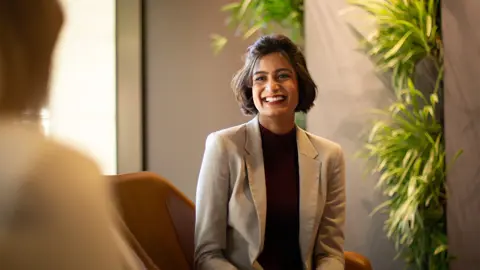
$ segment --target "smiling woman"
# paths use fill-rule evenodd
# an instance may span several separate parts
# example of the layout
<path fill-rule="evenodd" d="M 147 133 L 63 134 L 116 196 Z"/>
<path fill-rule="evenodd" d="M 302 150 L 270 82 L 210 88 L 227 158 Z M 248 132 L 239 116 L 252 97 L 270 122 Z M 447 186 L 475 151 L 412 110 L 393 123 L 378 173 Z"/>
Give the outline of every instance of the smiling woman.
<path fill-rule="evenodd" d="M 232 87 L 243 113 L 257 116 L 247 123 L 210 134 L 207 139 L 205 152 L 198 180 L 197 196 L 195 264 L 198 270 L 215 269 L 255 269 L 274 270 L 320 269 L 339 270 L 344 269 L 343 245 L 344 239 L 343 229 L 345 216 L 345 172 L 342 148 L 335 143 L 306 132 L 295 124 L 295 112 L 307 112 L 313 105 L 316 94 L 316 86 L 308 71 L 303 54 L 291 40 L 281 35 L 263 36 L 248 48 L 245 64 L 235 76 L 232 82 Z"/>
<path fill-rule="evenodd" d="M 290 74 L 296 82 L 296 87 L 300 89 L 298 97 L 300 104 L 295 108 L 295 112 L 299 112 L 301 114 L 294 114 L 293 117 L 302 115 L 302 113 L 307 113 L 312 106 L 316 96 L 316 86 L 308 72 L 305 59 L 299 48 L 287 37 L 280 35 L 263 36 L 253 45 L 249 49 L 244 67 L 237 73 L 232 83 L 232 87 L 241 106 L 243 112 L 248 115 L 255 115 L 258 111 L 253 103 L 254 99 L 251 95 L 255 85 L 259 87 L 258 80 L 264 80 L 264 76 L 253 78 L 254 73 L 261 72 L 265 75 L 265 71 L 255 70 L 259 68 L 257 62 L 270 63 L 269 59 L 260 60 L 260 58 L 265 57 L 274 59 L 278 66 L 284 74 L 276 74 L 285 77 L 285 72 L 290 72 Z M 274 37 L 279 40 L 273 43 L 269 43 L 269 38 Z M 299 127 L 305 128 L 305 123 L 296 121 Z M 281 81 L 286 78 L 280 78 Z M 255 47 L 255 51 L 251 50 Z"/>

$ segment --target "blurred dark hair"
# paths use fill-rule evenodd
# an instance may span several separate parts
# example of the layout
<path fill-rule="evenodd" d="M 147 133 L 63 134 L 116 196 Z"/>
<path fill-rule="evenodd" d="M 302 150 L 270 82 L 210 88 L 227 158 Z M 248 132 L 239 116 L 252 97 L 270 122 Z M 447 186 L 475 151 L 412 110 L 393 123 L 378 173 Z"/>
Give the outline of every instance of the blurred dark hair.
<path fill-rule="evenodd" d="M 49 95 L 49 89 L 48 85 L 54 47 L 63 21 L 63 13 L 57 0 L 0 0 L 0 102 L 0 114 L 19 115 L 30 113 L 37 114 L 45 104 Z"/>
<path fill-rule="evenodd" d="M 317 88 L 307 68 L 305 58 L 299 47 L 292 42 L 287 36 L 275 34 L 277 35 L 268 35 L 260 37 L 255 43 L 250 46 L 247 51 L 244 65 L 234 76 L 231 83 L 232 88 L 243 113 L 247 115 L 256 115 L 258 112 L 254 104 L 252 94 L 252 81 L 253 71 L 257 63 L 262 57 L 272 53 L 281 53 L 289 62 L 294 69 L 298 82 L 299 101 L 295 112 L 307 112 L 313 107 L 317 92 Z"/>

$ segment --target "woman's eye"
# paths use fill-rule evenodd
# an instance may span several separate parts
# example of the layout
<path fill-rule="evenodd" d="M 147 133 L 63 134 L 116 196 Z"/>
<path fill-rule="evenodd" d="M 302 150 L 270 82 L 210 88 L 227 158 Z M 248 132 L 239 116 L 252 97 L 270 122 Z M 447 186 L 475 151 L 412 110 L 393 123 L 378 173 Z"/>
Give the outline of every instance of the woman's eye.
<path fill-rule="evenodd" d="M 265 79 L 265 77 L 264 76 L 261 76 L 257 77 L 253 80 L 257 81 L 261 82 L 259 81 L 264 81 Z"/>
<path fill-rule="evenodd" d="M 289 74 L 279 74 L 278 78 L 279 77 L 281 79 L 286 79 L 290 77 Z"/>

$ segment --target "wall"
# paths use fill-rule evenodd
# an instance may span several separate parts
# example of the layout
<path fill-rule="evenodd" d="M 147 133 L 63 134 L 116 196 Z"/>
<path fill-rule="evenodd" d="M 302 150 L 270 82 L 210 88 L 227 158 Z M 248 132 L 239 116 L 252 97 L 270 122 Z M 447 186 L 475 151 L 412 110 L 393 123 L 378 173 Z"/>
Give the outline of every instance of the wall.
<path fill-rule="evenodd" d="M 392 243 L 387 240 L 383 228 L 384 216 L 378 214 L 370 217 L 371 211 L 384 200 L 378 192 L 374 191 L 375 177 L 365 177 L 365 162 L 353 157 L 363 144 L 362 136 L 366 130 L 369 117 L 368 111 L 372 108 L 385 106 L 388 102 L 391 93 L 382 82 L 381 78 L 375 74 L 371 61 L 362 53 L 356 50 L 358 46 L 358 41 L 347 26 L 347 22 L 351 23 L 365 35 L 374 28 L 366 19 L 366 15 L 358 10 L 352 10 L 343 15 L 339 15 L 348 7 L 344 0 L 332 0 L 328 1 L 306 0 L 306 30 L 306 52 L 309 68 L 319 88 L 319 94 L 315 106 L 307 117 L 307 124 L 309 131 L 337 142 L 341 144 L 346 154 L 347 178 L 347 204 L 346 249 L 358 252 L 366 256 L 372 261 L 374 269 L 404 269 L 401 261 L 394 261 L 395 254 Z"/>
<path fill-rule="evenodd" d="M 210 45 L 210 34 L 215 33 L 226 34 L 231 32 L 224 25 L 225 17 L 218 9 L 227 2 L 223 0 L 200 1 L 196 0 L 168 1 L 146 0 L 146 38 L 146 89 L 147 169 L 167 178 L 190 198 L 194 200 L 197 179 L 205 144 L 206 136 L 211 132 L 249 120 L 240 113 L 229 85 L 232 75 L 241 65 L 241 55 L 246 51 L 247 43 L 236 40 L 231 41 L 221 55 L 214 57 Z"/>
<path fill-rule="evenodd" d="M 142 0 L 117 0 L 116 16 L 117 56 L 117 172 L 121 174 L 141 171 L 143 167 L 143 103 L 142 94 L 143 90 L 142 59 L 143 48 L 142 37 Z"/>
<path fill-rule="evenodd" d="M 48 133 L 74 146 L 80 150 L 90 155 L 98 161 L 104 173 L 110 174 L 116 173 L 116 92 L 115 25 L 115 0 L 63 0 L 61 2 L 65 12 L 65 23 L 56 50 L 53 71 L 51 100 L 49 106 Z"/>
<path fill-rule="evenodd" d="M 480 2 L 475 0 L 442 0 L 443 34 L 445 49 L 445 129 L 447 155 L 448 159 L 452 160 L 458 150 L 463 149 L 463 153 L 448 173 L 447 178 L 449 190 L 449 197 L 447 214 L 449 243 L 450 252 L 457 258 L 451 263 L 451 269 L 456 270 L 478 269 L 480 262 L 478 247 L 480 240 L 480 218 L 479 214 L 480 206 L 480 117 L 480 55 L 478 49 L 480 45 L 480 33 L 477 28 L 480 23 Z"/>

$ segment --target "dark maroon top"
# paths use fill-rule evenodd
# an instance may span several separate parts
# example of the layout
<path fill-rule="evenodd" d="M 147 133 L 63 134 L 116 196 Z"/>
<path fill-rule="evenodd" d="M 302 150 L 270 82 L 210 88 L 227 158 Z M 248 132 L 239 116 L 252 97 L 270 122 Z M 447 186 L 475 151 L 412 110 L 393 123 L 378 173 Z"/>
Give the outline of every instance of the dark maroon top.
<path fill-rule="evenodd" d="M 284 135 L 276 135 L 260 125 L 264 162 L 266 186 L 267 204 L 266 226 L 264 246 L 263 250 L 258 259 L 261 266 L 266 270 L 299 270 L 303 268 L 299 243 L 299 186 L 298 155 L 296 137 L 296 128 Z"/>

